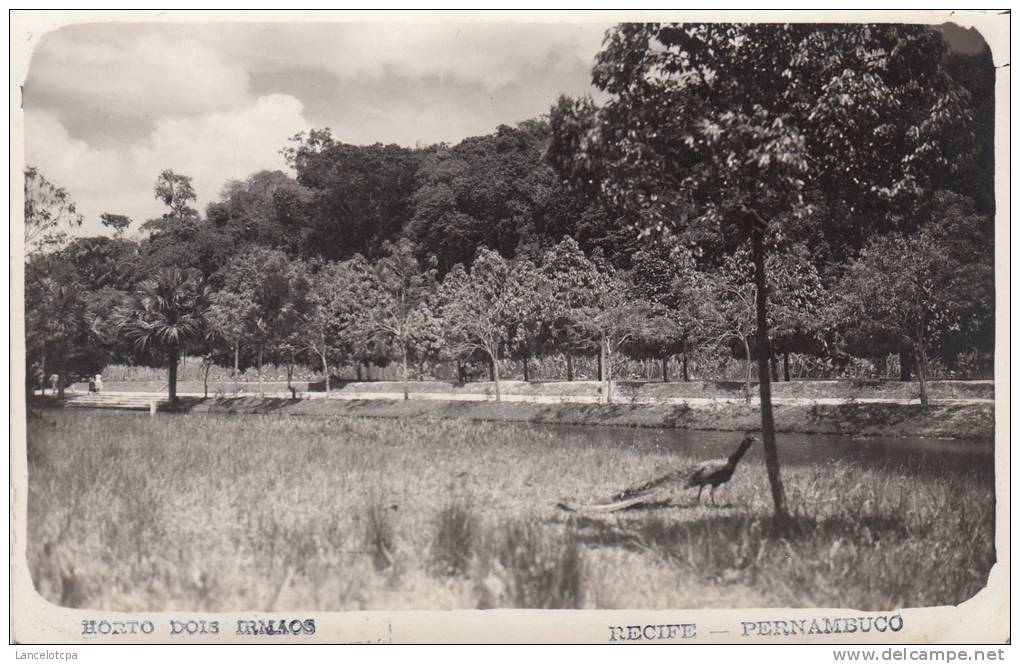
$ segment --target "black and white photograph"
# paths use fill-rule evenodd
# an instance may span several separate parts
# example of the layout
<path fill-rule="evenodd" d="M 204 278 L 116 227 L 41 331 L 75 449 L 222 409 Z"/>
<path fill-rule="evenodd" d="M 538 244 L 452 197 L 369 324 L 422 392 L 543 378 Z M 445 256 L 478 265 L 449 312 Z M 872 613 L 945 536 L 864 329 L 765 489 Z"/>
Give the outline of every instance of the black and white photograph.
<path fill-rule="evenodd" d="M 1008 12 L 577 12 L 129 12 L 15 11 L 11 13 L 11 467 L 12 643 L 1009 643 L 1008 312 Z"/>

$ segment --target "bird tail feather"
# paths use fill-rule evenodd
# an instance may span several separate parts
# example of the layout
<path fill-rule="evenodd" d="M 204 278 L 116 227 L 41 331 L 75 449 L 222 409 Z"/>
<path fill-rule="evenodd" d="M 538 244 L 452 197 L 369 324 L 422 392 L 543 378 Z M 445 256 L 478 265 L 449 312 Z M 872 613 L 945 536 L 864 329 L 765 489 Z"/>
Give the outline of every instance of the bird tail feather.
<path fill-rule="evenodd" d="M 639 496 L 645 496 L 652 491 L 663 486 L 681 480 L 684 474 L 683 471 L 674 471 L 665 475 L 636 486 L 628 488 L 612 496 L 610 500 L 615 501 L 625 500 Z"/>

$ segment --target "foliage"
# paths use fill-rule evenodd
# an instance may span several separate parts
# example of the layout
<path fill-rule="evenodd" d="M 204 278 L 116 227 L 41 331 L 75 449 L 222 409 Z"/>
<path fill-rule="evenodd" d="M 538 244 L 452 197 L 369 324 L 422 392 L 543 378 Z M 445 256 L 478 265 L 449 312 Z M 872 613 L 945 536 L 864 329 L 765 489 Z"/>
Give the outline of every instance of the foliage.
<path fill-rule="evenodd" d="M 229 334 L 238 335 L 229 339 L 254 351 L 259 372 L 267 354 L 288 359 L 304 344 L 300 339 L 301 321 L 310 306 L 307 296 L 307 278 L 303 264 L 291 262 L 281 251 L 254 246 L 236 255 L 224 269 L 222 275 L 223 287 L 212 296 L 216 323 Z"/>
<path fill-rule="evenodd" d="M 119 214 L 105 213 L 100 214 L 101 223 L 104 227 L 113 229 L 116 237 L 121 237 L 131 225 L 132 221 L 128 216 Z"/>
<path fill-rule="evenodd" d="M 188 342 L 198 340 L 205 333 L 205 316 L 209 303 L 209 290 L 201 275 L 195 271 L 168 268 L 141 282 L 119 313 L 119 326 L 124 337 L 133 344 L 136 351 L 141 354 L 156 354 L 164 356 L 169 366 L 168 382 L 169 398 L 172 405 L 176 404 L 176 391 L 177 365 Z"/>
<path fill-rule="evenodd" d="M 72 276 L 68 267 L 56 259 L 31 261 L 26 267 L 25 277 L 26 327 L 31 333 L 26 336 L 28 379 L 33 383 L 46 385 L 50 375 L 55 374 L 59 376 L 58 388 L 62 396 L 68 372 L 68 360 L 73 348 L 81 343 L 86 332 L 85 313 L 85 292 Z"/>
<path fill-rule="evenodd" d="M 395 244 L 384 243 L 384 254 L 374 265 L 371 274 L 371 282 L 365 292 L 366 300 L 361 303 L 363 313 L 359 325 L 363 334 L 367 336 L 380 335 L 395 345 L 400 355 L 404 388 L 404 399 L 408 398 L 407 387 L 409 355 L 425 354 L 430 347 L 435 347 L 438 341 L 431 310 L 433 295 L 436 289 L 434 268 L 421 266 L 409 241 L 404 239 Z"/>
<path fill-rule="evenodd" d="M 601 195 L 614 207 L 625 210 L 644 236 L 691 244 L 718 254 L 716 263 L 749 239 L 754 268 L 756 334 L 760 348 L 769 347 L 765 234 L 783 235 L 783 222 L 810 213 L 804 192 L 813 190 L 877 214 L 887 223 L 918 223 L 911 213 L 917 199 L 967 155 L 968 96 L 943 68 L 944 41 L 934 28 L 895 25 L 841 25 L 709 24 L 622 24 L 609 31 L 593 71 L 593 83 L 609 97 L 600 107 L 587 98 L 576 102 L 563 98 L 553 110 L 550 158 L 557 170 L 583 190 L 599 182 Z M 767 357 L 758 358 L 763 442 L 777 516 L 785 514 L 776 448 Z"/>
<path fill-rule="evenodd" d="M 439 270 L 444 273 L 457 263 L 469 263 L 478 246 L 486 246 L 507 257 L 513 257 L 532 245 L 574 231 L 575 219 L 585 204 L 561 184 L 543 158 L 549 135 L 548 123 L 543 120 L 528 120 L 513 128 L 502 124 L 493 135 L 469 138 L 452 147 L 442 146 L 425 156 L 418 173 L 418 183 L 413 195 L 414 214 L 406 230 L 424 253 L 436 255 Z"/>
<path fill-rule="evenodd" d="M 311 193 L 286 174 L 279 171 L 258 171 L 243 181 L 231 180 L 224 185 L 220 201 L 208 205 L 205 213 L 209 223 L 233 238 L 235 242 L 248 243 L 291 251 L 295 251 L 301 248 L 301 219 L 311 198 Z"/>
<path fill-rule="evenodd" d="M 192 177 L 178 174 L 169 169 L 161 172 L 155 183 L 153 192 L 156 199 L 164 203 L 170 210 L 169 214 L 174 220 L 182 221 L 197 218 L 198 212 L 188 204 L 197 200 L 197 196 L 192 184 Z"/>
<path fill-rule="evenodd" d="M 326 392 L 330 390 L 330 363 L 352 354 L 355 345 L 362 308 L 372 286 L 372 276 L 368 265 L 359 255 L 352 259 L 341 263 L 328 262 L 314 266 L 310 276 L 307 296 L 308 306 L 300 325 L 307 348 L 313 352 L 321 362 L 324 375 Z"/>
<path fill-rule="evenodd" d="M 512 282 L 512 265 L 496 252 L 483 247 L 479 251 L 468 272 L 458 265 L 446 275 L 442 283 L 439 296 L 446 344 L 456 356 L 465 357 L 476 351 L 483 354 L 493 370 L 497 402 L 500 398 L 498 362 L 510 338 L 514 307 L 519 291 Z"/>
<path fill-rule="evenodd" d="M 922 402 L 927 403 L 926 381 L 928 364 L 934 347 L 945 338 L 954 335 L 973 337 L 985 322 L 979 312 L 991 310 L 994 293 L 994 262 L 986 250 L 990 239 L 981 237 L 987 224 L 957 197 L 941 196 L 940 207 L 946 214 L 910 235 L 892 233 L 875 237 L 850 268 L 840 286 L 841 300 L 841 317 L 846 325 L 851 322 L 866 333 L 900 335 L 909 340 L 917 363 Z"/>
<path fill-rule="evenodd" d="M 303 235 L 305 251 L 332 260 L 348 258 L 357 252 L 371 259 L 378 257 L 386 240 L 393 239 L 403 228 L 411 216 L 410 196 L 415 186 L 415 175 L 422 157 L 421 152 L 391 145 L 356 146 L 338 142 L 327 128 L 296 135 L 284 153 L 297 175 L 297 182 L 310 192 Z"/>
<path fill-rule="evenodd" d="M 70 229 L 82 226 L 83 216 L 77 211 L 76 204 L 65 189 L 50 182 L 35 167 L 27 167 L 24 173 L 25 180 L 24 201 L 24 241 L 26 260 L 34 255 L 62 246 L 68 239 L 67 231 L 63 227 Z"/>
<path fill-rule="evenodd" d="M 851 372 L 856 359 L 897 352 L 909 379 L 913 343 L 879 312 L 850 314 L 841 297 L 852 264 L 888 247 L 891 237 L 913 238 L 933 224 L 957 229 L 971 267 L 984 273 L 954 281 L 953 319 L 925 335 L 924 353 L 952 370 L 989 364 L 994 345 L 994 313 L 989 262 L 993 249 L 994 72 L 988 51 L 973 56 L 948 51 L 936 30 L 904 25 L 625 24 L 611 30 L 593 73 L 600 101 L 561 99 L 550 114 L 452 144 L 410 149 L 392 145 L 353 146 L 337 140 L 326 128 L 299 135 L 284 151 L 295 174 L 264 170 L 225 184 L 219 198 L 199 215 L 191 177 L 164 169 L 153 185 L 153 196 L 167 206 L 167 214 L 143 224 L 144 238 L 126 239 L 131 219 L 107 212 L 100 218 L 111 237 L 68 238 L 83 221 L 68 194 L 30 167 L 26 173 L 26 272 L 26 318 L 30 365 L 47 373 L 62 361 L 67 374 L 98 371 L 105 362 L 163 364 L 164 357 L 138 353 L 109 327 L 114 312 L 141 281 L 166 269 L 197 270 L 215 294 L 207 328 L 188 349 L 239 369 L 267 361 L 314 365 L 327 374 L 396 361 L 424 377 L 441 359 L 493 363 L 528 376 L 543 356 L 563 354 L 571 378 L 575 362 L 599 365 L 607 399 L 622 358 L 655 359 L 667 367 L 675 353 L 696 354 L 705 372 L 728 372 L 706 344 L 744 360 L 815 355 L 824 372 Z M 765 341 L 754 338 L 758 311 L 741 305 L 758 295 L 755 246 L 760 249 Z M 85 318 L 54 334 L 51 322 L 71 311 Z M 481 247 L 490 249 L 477 272 L 493 271 L 484 287 L 472 283 Z"/>

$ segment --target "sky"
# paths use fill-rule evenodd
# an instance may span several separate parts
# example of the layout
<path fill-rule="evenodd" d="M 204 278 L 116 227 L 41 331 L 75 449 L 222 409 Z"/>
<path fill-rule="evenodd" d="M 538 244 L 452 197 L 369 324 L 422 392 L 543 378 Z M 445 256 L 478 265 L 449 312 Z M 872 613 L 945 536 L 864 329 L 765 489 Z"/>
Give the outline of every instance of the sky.
<path fill-rule="evenodd" d="M 590 71 L 608 25 L 592 23 L 359 24 L 353 23 L 108 23 L 71 25 L 43 35 L 34 50 L 24 88 L 26 161 L 71 195 L 86 220 L 79 234 L 101 234 L 100 213 L 127 214 L 136 227 L 165 211 L 151 193 L 156 177 L 164 168 L 193 177 L 200 210 L 218 198 L 225 182 L 264 169 L 288 170 L 280 152 L 295 133 L 329 126 L 337 140 L 354 144 L 393 143 L 408 146 L 457 141 L 546 113 L 559 95 L 593 94 Z M 981 39 L 963 30 L 949 28 L 945 35 L 955 50 L 970 51 Z"/>
<path fill-rule="evenodd" d="M 106 24 L 71 25 L 43 36 L 34 50 L 24 88 L 26 162 L 71 194 L 85 218 L 82 234 L 104 233 L 98 217 L 104 212 L 129 215 L 137 225 L 165 211 L 151 193 L 156 177 L 164 168 L 193 177 L 200 209 L 218 198 L 225 182 L 264 169 L 288 169 L 280 153 L 295 133 L 329 126 L 337 140 L 354 144 L 389 143 L 411 146 L 443 142 L 456 143 L 466 137 L 492 133 L 499 124 L 513 124 L 546 113 L 560 94 L 575 96 L 591 92 L 590 72 L 607 24 Z"/>

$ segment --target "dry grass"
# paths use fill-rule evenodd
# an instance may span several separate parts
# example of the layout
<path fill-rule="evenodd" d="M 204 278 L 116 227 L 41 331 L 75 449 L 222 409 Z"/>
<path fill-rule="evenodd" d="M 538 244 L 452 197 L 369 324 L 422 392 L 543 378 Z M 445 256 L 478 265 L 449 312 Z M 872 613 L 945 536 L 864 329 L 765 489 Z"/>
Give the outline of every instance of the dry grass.
<path fill-rule="evenodd" d="M 772 525 L 766 479 L 759 461 L 745 463 L 718 496 L 721 507 L 693 506 L 693 494 L 676 496 L 677 507 L 576 518 L 553 507 L 563 497 L 589 502 L 686 461 L 676 449 L 595 443 L 581 434 L 471 422 L 293 418 L 286 416 L 161 415 L 153 419 L 133 413 L 50 411 L 29 422 L 29 563 L 39 591 L 56 604 L 118 610 L 322 610 L 503 607 L 664 608 L 736 606 L 846 606 L 868 609 L 959 603 L 981 589 L 993 560 L 993 486 L 988 472 L 941 468 L 935 462 L 914 468 L 790 464 L 783 470 L 795 521 L 783 530 Z"/>

